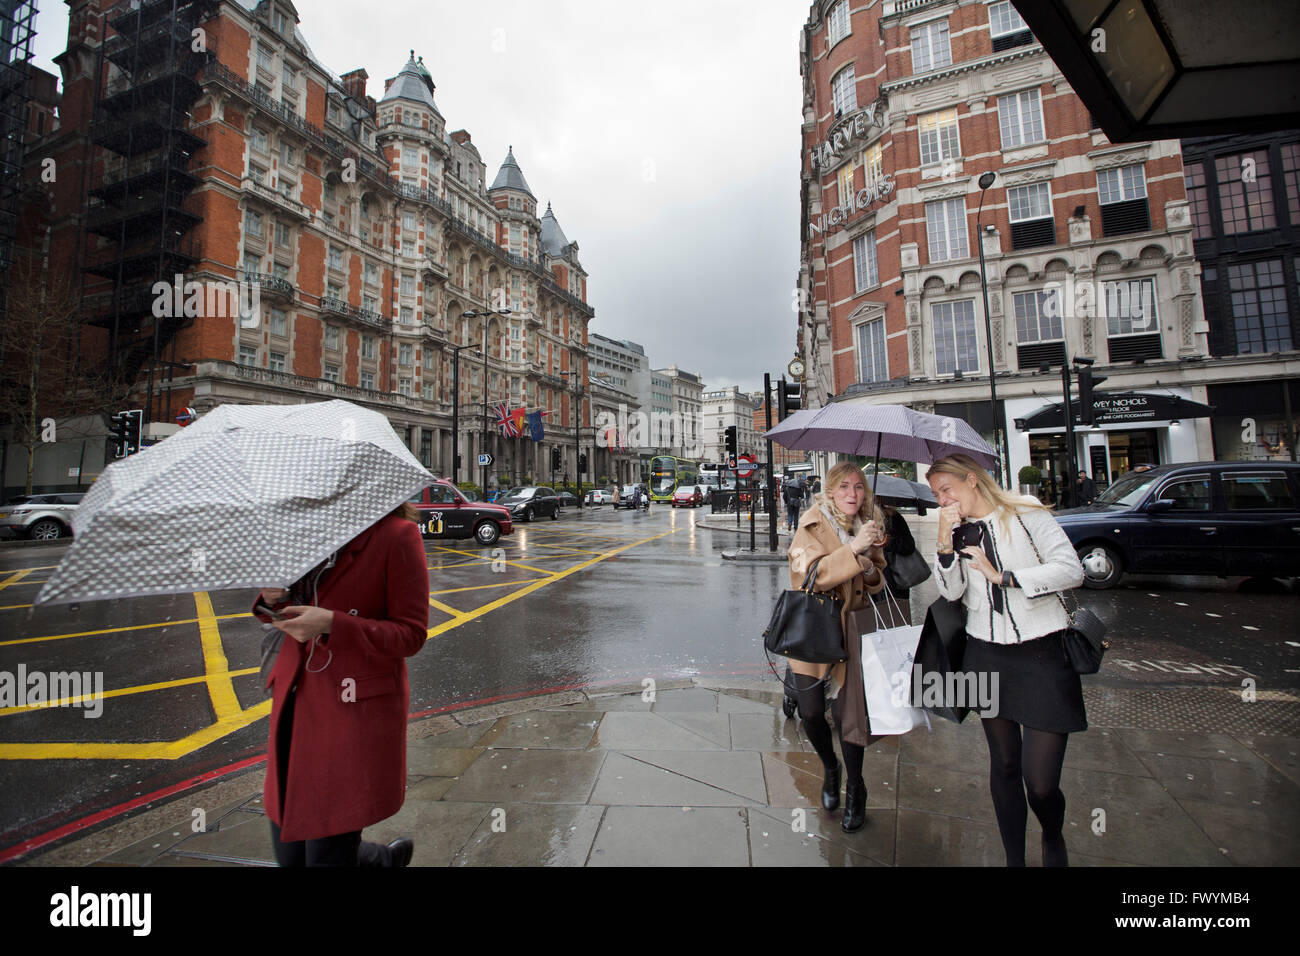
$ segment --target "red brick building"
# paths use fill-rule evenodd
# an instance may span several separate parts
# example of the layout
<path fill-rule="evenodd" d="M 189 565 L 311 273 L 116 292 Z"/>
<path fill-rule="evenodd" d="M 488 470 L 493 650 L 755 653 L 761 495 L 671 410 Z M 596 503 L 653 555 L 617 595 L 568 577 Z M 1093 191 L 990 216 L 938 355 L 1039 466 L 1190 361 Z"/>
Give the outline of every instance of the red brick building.
<path fill-rule="evenodd" d="M 575 474 L 575 406 L 587 377 L 587 273 L 548 205 L 543 214 L 511 151 L 493 182 L 467 131 L 450 129 L 436 104 L 433 78 L 415 53 L 373 99 L 364 68 L 336 77 L 313 55 L 289 0 L 146 0 L 114 6 L 103 0 L 71 0 L 68 49 L 57 58 L 64 81 L 58 128 L 27 154 L 30 181 L 49 157 L 59 170 L 46 208 L 28 210 L 29 229 L 50 225 L 54 260 L 85 271 L 81 353 L 129 382 L 148 422 L 167 423 L 185 405 L 202 412 L 222 402 L 298 402 L 339 396 L 385 412 L 420 460 L 438 474 L 451 473 L 452 402 L 460 402 L 462 478 L 479 479 L 472 455 L 490 450 L 499 478 L 549 472 L 552 446 L 561 449 L 569 474 Z M 492 417 L 484 434 L 484 402 L 547 411 L 545 442 L 500 438 Z M 196 306 L 176 315 L 154 287 L 177 276 L 203 287 Z M 460 396 L 452 395 L 453 357 L 460 346 Z M 241 316 L 237 291 L 256 314 Z M 583 400 L 580 424 L 589 430 L 590 414 Z"/>
<path fill-rule="evenodd" d="M 1065 462 L 1064 428 L 1019 432 L 1013 422 L 1060 396 L 1060 365 L 1077 357 L 1093 358 L 1111 390 L 1169 389 L 1203 403 L 1206 395 L 1190 373 L 1209 353 L 1177 141 L 1111 144 L 1008 1 L 890 0 L 862 7 L 845 0 L 821 0 L 810 9 L 801 61 L 804 90 L 800 347 L 808 370 L 805 383 L 812 408 L 838 396 L 844 400 L 895 403 L 965 418 L 991 439 L 997 428 L 1005 433 L 1012 474 L 1025 463 L 1059 474 Z M 1124 470 L 1143 461 L 1180 461 L 1212 456 L 1208 421 L 1143 422 L 1139 428 L 1102 428 L 1079 434 L 1076 454 L 1098 471 Z M 988 344 L 976 224 L 982 228 L 997 407 L 990 404 Z M 978 182 L 987 171 L 997 176 L 986 190 Z"/>

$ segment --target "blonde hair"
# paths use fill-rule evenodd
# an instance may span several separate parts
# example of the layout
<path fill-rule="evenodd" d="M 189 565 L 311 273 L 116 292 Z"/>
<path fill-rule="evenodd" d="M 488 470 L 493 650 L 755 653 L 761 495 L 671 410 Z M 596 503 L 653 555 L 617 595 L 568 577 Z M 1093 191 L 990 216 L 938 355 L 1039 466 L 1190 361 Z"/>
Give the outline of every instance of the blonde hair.
<path fill-rule="evenodd" d="M 975 475 L 977 489 L 993 508 L 1001 525 L 1006 528 L 1009 516 L 1032 510 L 1051 510 L 1036 500 L 1009 492 L 998 485 L 986 469 L 970 455 L 958 453 L 939 459 L 930 465 L 927 475 L 944 474 L 952 475 L 964 482 L 968 476 Z"/>
<path fill-rule="evenodd" d="M 877 504 L 870 485 L 857 465 L 850 462 L 840 462 L 831 468 L 823 485 L 823 490 L 820 494 L 832 516 L 839 520 L 843 516 L 846 520 L 839 523 L 849 525 L 846 529 L 851 531 L 853 517 L 858 517 L 863 523 L 873 519 L 883 530 L 885 518 Z M 854 477 L 863 483 L 866 493 L 856 515 L 843 515 L 832 497 L 832 490 L 848 477 Z"/>

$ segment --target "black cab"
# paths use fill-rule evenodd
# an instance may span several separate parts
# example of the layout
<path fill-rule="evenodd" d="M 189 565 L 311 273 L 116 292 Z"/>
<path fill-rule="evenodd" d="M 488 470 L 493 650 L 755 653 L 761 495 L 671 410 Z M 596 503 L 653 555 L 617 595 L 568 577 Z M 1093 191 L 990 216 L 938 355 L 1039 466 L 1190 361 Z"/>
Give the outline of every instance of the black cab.
<path fill-rule="evenodd" d="M 1163 574 L 1282 577 L 1300 576 L 1300 463 L 1239 461 L 1172 464 L 1125 474 L 1104 491 L 1091 506 L 1063 510 L 1056 517 L 1079 554 L 1085 570 L 1085 585 L 1094 588 L 1112 588 L 1125 572 Z"/>

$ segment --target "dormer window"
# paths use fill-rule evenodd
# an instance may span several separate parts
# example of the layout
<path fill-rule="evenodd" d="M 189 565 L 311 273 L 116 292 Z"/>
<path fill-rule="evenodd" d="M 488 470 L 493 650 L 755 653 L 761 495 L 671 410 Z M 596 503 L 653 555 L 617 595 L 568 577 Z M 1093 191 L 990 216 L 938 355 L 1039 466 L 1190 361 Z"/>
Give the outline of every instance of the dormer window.
<path fill-rule="evenodd" d="M 293 24 L 289 17 L 280 9 L 273 10 L 272 19 L 275 30 L 282 35 L 288 37 L 293 37 Z"/>

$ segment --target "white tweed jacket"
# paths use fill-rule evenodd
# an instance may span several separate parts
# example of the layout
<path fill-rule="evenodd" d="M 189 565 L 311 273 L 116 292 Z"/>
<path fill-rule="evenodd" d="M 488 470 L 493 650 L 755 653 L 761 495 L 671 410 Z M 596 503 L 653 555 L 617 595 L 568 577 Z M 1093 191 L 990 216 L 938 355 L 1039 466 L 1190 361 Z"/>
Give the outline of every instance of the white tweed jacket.
<path fill-rule="evenodd" d="M 997 511 L 982 521 L 993 543 L 995 568 L 1012 572 L 1020 586 L 1001 589 L 980 574 L 969 570 L 967 561 L 956 555 L 946 569 L 936 555 L 934 569 L 940 595 L 949 600 L 961 600 L 966 609 L 967 636 L 1005 645 L 1038 638 L 1067 627 L 1070 619 L 1057 595 L 1082 584 L 1085 570 L 1067 536 L 1050 513 L 1041 509 L 1028 509 L 1020 514 L 1020 520 L 1008 513 L 1004 522 Z M 1004 593 L 1004 613 L 994 613 L 992 594 L 996 587 Z"/>

